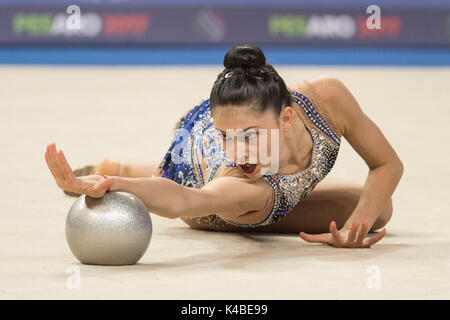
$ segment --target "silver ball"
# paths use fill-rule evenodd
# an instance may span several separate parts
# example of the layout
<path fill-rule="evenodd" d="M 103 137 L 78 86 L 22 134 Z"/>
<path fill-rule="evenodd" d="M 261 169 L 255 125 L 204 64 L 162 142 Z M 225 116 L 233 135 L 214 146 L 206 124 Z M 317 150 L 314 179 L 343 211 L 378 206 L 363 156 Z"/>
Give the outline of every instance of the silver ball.
<path fill-rule="evenodd" d="M 109 265 L 129 265 L 137 263 L 146 251 L 150 243 L 152 232 L 152 224 L 150 215 L 144 203 L 133 194 L 121 191 L 114 191 L 105 194 L 102 198 L 92 198 L 82 194 L 74 203 L 70 209 L 66 221 L 66 239 L 71 251 L 78 260 L 84 264 Z"/>

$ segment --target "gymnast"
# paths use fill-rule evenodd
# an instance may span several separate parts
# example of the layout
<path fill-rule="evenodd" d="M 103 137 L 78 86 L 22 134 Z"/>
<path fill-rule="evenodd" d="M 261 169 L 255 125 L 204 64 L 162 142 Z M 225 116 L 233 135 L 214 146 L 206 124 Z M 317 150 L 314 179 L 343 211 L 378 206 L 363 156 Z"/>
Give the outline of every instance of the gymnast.
<path fill-rule="evenodd" d="M 209 97 L 188 110 L 175 124 L 168 151 L 159 162 L 144 164 L 127 163 L 106 159 L 100 163 L 72 171 L 62 150 L 57 151 L 55 143 L 49 144 L 45 153 L 45 160 L 59 188 L 69 195 L 85 194 L 92 197 L 101 197 L 107 192 L 117 190 L 131 192 L 143 200 L 150 212 L 171 219 L 181 218 L 191 229 L 233 232 L 295 233 L 307 242 L 325 244 L 340 248 L 368 248 L 382 239 L 386 233 L 385 226 L 391 218 L 393 210 L 392 195 L 403 173 L 403 163 L 378 127 L 363 111 L 351 93 L 341 81 L 335 78 L 323 77 L 301 82 L 289 89 L 271 64 L 267 63 L 263 51 L 255 45 L 243 44 L 232 47 L 224 57 L 224 68 L 214 83 Z M 333 167 L 336 160 L 343 136 L 368 166 L 369 172 L 364 185 L 340 179 L 325 178 Z M 384 228 L 371 237 L 367 233 Z"/>

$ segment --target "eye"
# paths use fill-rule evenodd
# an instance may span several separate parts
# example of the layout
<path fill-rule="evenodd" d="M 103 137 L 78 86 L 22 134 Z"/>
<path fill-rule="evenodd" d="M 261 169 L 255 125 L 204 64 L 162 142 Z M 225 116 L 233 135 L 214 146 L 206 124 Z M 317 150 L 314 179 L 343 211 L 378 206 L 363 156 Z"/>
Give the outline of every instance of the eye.
<path fill-rule="evenodd" d="M 225 141 L 232 141 L 233 139 L 233 137 L 225 135 L 222 135 L 222 140 Z"/>
<path fill-rule="evenodd" d="M 245 136 L 246 138 L 253 139 L 257 137 L 257 136 L 256 132 L 248 132 L 250 133 L 246 133 Z"/>
<path fill-rule="evenodd" d="M 220 137 L 218 138 L 224 141 L 226 140 L 226 134 L 222 133 L 222 132 L 218 130 L 216 132 L 218 137 Z"/>
<path fill-rule="evenodd" d="M 245 134 L 246 140 L 248 140 L 249 144 L 256 144 L 257 142 L 257 138 L 258 134 L 254 131 L 250 132 Z"/>

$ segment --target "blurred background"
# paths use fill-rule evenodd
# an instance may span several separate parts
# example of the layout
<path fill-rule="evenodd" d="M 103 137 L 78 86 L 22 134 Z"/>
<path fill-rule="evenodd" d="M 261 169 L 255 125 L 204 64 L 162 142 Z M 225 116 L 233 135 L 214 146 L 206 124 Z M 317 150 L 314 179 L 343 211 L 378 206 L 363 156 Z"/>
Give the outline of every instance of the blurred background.
<path fill-rule="evenodd" d="M 249 0 L 245 1 L 229 0 L 79 0 L 75 1 L 57 0 L 0 0 L 0 63 L 96 64 L 218 64 L 229 47 L 237 43 L 251 42 L 270 52 L 270 62 L 275 64 L 394 65 L 448 65 L 450 44 L 450 1 L 446 0 L 314 0 Z"/>

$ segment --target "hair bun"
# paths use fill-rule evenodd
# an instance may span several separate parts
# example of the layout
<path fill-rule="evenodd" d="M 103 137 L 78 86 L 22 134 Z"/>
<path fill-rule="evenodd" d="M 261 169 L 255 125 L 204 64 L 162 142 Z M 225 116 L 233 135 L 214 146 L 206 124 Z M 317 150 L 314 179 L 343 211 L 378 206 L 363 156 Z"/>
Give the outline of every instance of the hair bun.
<path fill-rule="evenodd" d="M 266 64 L 266 60 L 265 56 L 263 52 L 259 47 L 249 44 L 245 44 L 232 47 L 226 54 L 223 61 L 224 67 L 228 69 L 243 68 L 243 69 L 258 68 Z"/>

